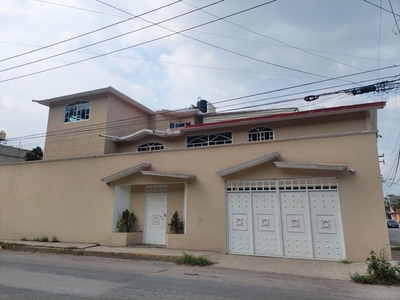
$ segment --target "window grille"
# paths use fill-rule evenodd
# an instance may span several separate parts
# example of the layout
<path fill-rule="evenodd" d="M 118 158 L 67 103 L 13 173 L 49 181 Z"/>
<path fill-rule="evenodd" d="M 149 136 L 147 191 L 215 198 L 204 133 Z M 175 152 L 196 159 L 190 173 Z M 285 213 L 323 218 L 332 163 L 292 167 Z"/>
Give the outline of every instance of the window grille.
<path fill-rule="evenodd" d="M 191 136 L 187 137 L 187 147 L 193 147 L 210 146 L 214 145 L 231 144 L 232 142 L 232 133 L 230 132 L 227 132 L 223 133 L 219 133 L 204 135 L 195 136 Z"/>
<path fill-rule="evenodd" d="M 146 186 L 146 193 L 149 194 L 166 194 L 167 192 L 167 185 L 149 185 L 151 186 Z"/>
<path fill-rule="evenodd" d="M 248 136 L 248 141 L 250 142 L 259 141 L 270 140 L 274 138 L 272 129 L 271 129 L 267 127 L 258 127 L 249 131 Z"/>
<path fill-rule="evenodd" d="M 249 181 L 228 181 L 226 184 L 226 191 L 230 192 L 235 191 L 274 191 L 278 190 L 282 191 L 303 190 L 338 190 L 338 183 L 336 179 L 326 178 L 321 179 L 291 179 L 271 180 Z"/>
<path fill-rule="evenodd" d="M 64 120 L 65 123 L 72 122 L 87 120 L 89 119 L 90 111 L 90 103 L 87 101 L 79 101 L 68 104 L 65 109 Z"/>
<path fill-rule="evenodd" d="M 148 144 L 144 144 L 138 147 L 137 150 L 139 152 L 144 152 L 151 151 L 162 150 L 164 149 L 164 145 L 160 143 L 146 143 Z"/>

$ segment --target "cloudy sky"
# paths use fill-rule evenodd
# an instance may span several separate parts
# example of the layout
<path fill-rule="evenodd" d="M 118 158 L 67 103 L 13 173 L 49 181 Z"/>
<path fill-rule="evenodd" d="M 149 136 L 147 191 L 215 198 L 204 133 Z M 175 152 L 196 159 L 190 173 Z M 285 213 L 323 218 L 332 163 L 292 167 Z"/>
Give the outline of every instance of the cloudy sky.
<path fill-rule="evenodd" d="M 305 96 L 337 91 L 394 79 L 400 72 L 400 33 L 400 0 L 279 0 L 275 1 L 249 0 L 200 0 L 167 1 L 121 0 L 3 0 L 0 12 L 0 130 L 6 131 L 9 145 L 31 149 L 44 143 L 44 137 L 40 134 L 46 131 L 48 108 L 32 102 L 38 100 L 110 86 L 115 88 L 154 110 L 184 108 L 196 103 L 199 97 L 214 103 L 219 111 L 246 108 L 297 107 L 301 110 L 386 100 L 388 105 L 379 113 L 379 153 L 386 164 L 381 163 L 385 193 L 400 193 L 400 176 L 396 174 L 400 145 L 400 128 L 399 89 L 386 93 L 370 93 L 352 97 L 344 93 L 324 96 L 313 102 L 302 101 Z"/>

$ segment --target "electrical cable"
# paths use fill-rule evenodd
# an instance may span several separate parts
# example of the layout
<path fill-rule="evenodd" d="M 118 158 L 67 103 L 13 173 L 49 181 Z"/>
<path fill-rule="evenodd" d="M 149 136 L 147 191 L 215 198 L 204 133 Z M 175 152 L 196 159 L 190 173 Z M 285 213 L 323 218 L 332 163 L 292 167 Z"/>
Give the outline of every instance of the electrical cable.
<path fill-rule="evenodd" d="M 400 29 L 395 15 L 391 1 L 392 0 L 389 0 L 390 8 L 391 6 L 391 11 L 393 15 L 394 21 L 397 27 L 398 33 L 399 35 L 400 33 Z"/>
<path fill-rule="evenodd" d="M 28 139 L 32 139 L 37 138 L 41 136 L 49 136 L 82 133 L 95 130 L 99 130 L 107 128 L 109 129 L 113 129 L 121 127 L 143 124 L 147 123 L 147 116 L 141 117 L 129 118 L 110 122 L 106 122 L 95 124 L 83 126 L 73 130 L 67 129 L 44 133 L 25 136 L 8 139 L 6 140 L 10 142 L 15 140 Z M 261 106 L 268 105 L 286 103 L 292 101 L 298 100 L 301 98 L 296 98 L 294 99 L 288 99 L 281 101 L 271 102 L 263 104 Z M 306 93 L 304 92 L 300 92 L 298 93 L 284 95 L 276 97 L 271 97 L 274 98 L 287 97 L 295 94 Z M 333 87 L 328 87 L 313 90 L 308 92 L 319 90 L 339 87 L 338 85 Z M 261 99 L 249 101 L 252 102 L 271 99 L 267 97 L 266 99 Z M 232 111 L 231 108 L 224 111 L 220 111 L 219 113 Z M 260 105 L 255 105 L 246 107 L 247 108 L 255 107 L 259 107 Z M 170 120 L 166 118 L 158 120 L 161 122 L 168 120 Z M 183 110 L 174 110 L 178 112 Z M 244 107 L 238 108 L 243 109 Z"/>
<path fill-rule="evenodd" d="M 381 6 L 375 4 L 367 0 L 363 0 L 363 1 L 383 10 L 391 14 L 393 14 L 399 17 L 400 17 L 400 15 L 393 12 L 384 8 Z"/>
<path fill-rule="evenodd" d="M 256 61 L 277 67 L 292 71 L 299 72 L 304 74 L 311 75 L 324 78 L 330 78 L 330 77 L 317 74 L 310 72 L 304 71 L 297 69 L 270 62 L 252 57 L 238 52 L 209 43 L 182 33 L 183 32 L 199 27 L 197 26 L 187 29 L 181 31 L 177 31 L 173 30 L 161 25 L 152 22 L 140 17 L 143 20 L 156 25 L 160 27 L 170 31 L 174 34 L 179 34 L 183 36 L 196 41 L 207 45 L 220 50 Z M 270 1 L 239 12 L 242 13 L 248 11 L 252 9 L 258 8 L 265 5 L 270 4 L 278 0 L 272 0 Z M 219 17 L 215 20 L 204 23 L 202 26 L 208 24 L 236 15 L 238 13 L 234 13 L 224 17 Z M 131 14 L 112 5 L 106 3 L 100 0 L 95 0 L 106 5 L 127 13 Z"/>
<path fill-rule="evenodd" d="M 164 20 L 159 22 L 156 24 L 150 25 L 137 29 L 121 34 L 105 39 L 83 46 L 76 48 L 60 53 L 49 56 L 29 62 L 10 67 L 3 69 L 0 70 L 0 72 L 8 71 L 14 69 L 29 65 L 43 61 L 60 56 L 80 50 L 86 48 L 106 42 L 124 36 L 141 31 L 142 30 L 158 25 L 160 23 L 166 22 L 192 13 L 198 11 L 197 9 L 190 11 Z M 214 3 L 204 6 L 208 7 L 219 3 L 224 1 L 225 0 L 220 0 Z M 134 16 L 134 18 L 142 18 L 139 16 Z M 148 12 L 145 13 L 141 15 L 149 14 L 148 13 Z"/>
<path fill-rule="evenodd" d="M 308 83 L 307 83 L 296 85 L 289 87 L 272 90 L 253 94 L 250 95 L 233 98 L 228 99 L 215 102 L 213 102 L 214 104 L 227 102 L 241 99 L 251 97 L 277 92 L 307 86 L 326 82 L 334 80 L 339 79 L 355 76 L 362 75 L 373 72 L 381 71 L 382 70 L 386 70 L 400 67 L 397 65 L 392 65 L 394 66 L 389 66 L 377 69 L 370 70 L 351 74 L 345 75 L 340 76 L 328 79 L 321 80 Z"/>
<path fill-rule="evenodd" d="M 137 44 L 129 46 L 108 52 L 95 56 L 66 64 L 46 69 L 26 74 L 6 79 L 0 81 L 0 83 L 6 82 L 30 76 L 35 75 L 54 70 L 73 65 L 87 61 L 97 58 L 122 51 L 146 44 L 163 39 L 167 38 L 174 35 L 196 28 L 213 23 L 220 20 L 217 19 L 200 24 L 183 30 L 178 32 L 176 32 L 156 38 Z M 203 42 L 204 43 L 213 47 L 219 48 L 232 53 L 249 58 L 254 60 L 281 67 L 282 68 L 291 69 L 295 71 L 308 74 L 306 72 L 286 67 L 253 58 L 246 55 L 243 55 L 239 53 L 216 46 L 206 42 Z M 225 18 L 240 14 L 249 10 L 254 9 L 262 5 L 265 5 L 269 3 L 266 3 L 259 5 L 222 17 Z M 326 77 L 320 75 L 308 73 L 315 76 Z M 200 43 L 201 41 L 197 39 Z M 195 39 L 190 37 L 188 38 Z"/>
<path fill-rule="evenodd" d="M 0 62 L 6 61 L 15 58 L 19 57 L 39 51 L 57 45 L 76 39 L 105 29 L 127 22 L 136 18 L 138 18 L 135 16 L 122 21 L 117 22 L 88 32 L 79 35 L 66 39 L 44 46 L 40 47 L 40 48 L 22 53 L 15 55 L 6 58 L 0 59 Z M 146 12 L 139 15 L 139 16 L 148 14 L 181 2 L 183 0 L 180 0 L 173 2 L 163 6 L 157 8 Z"/>
<path fill-rule="evenodd" d="M 297 47 L 285 42 L 260 33 L 233 22 L 225 19 L 222 21 L 224 21 L 235 26 L 257 35 L 266 38 L 280 43 L 293 49 L 295 49 L 314 56 L 333 62 L 352 68 L 363 71 L 365 70 L 363 69 L 346 64 L 326 57 L 321 55 L 316 54 L 301 48 Z M 216 15 L 201 9 L 203 12 L 214 17 L 218 18 L 220 17 Z M 193 8 L 197 8 L 197 7 L 184 1 L 181 2 Z"/>
<path fill-rule="evenodd" d="M 73 6 L 57 3 L 48 1 L 40 0 L 33 0 L 35 1 L 44 3 L 49 4 L 55 5 L 63 7 L 71 8 L 73 9 L 80 10 L 93 13 L 105 15 L 117 17 L 121 18 L 125 18 L 126 20 L 126 17 L 106 13 L 93 10 L 81 8 Z"/>

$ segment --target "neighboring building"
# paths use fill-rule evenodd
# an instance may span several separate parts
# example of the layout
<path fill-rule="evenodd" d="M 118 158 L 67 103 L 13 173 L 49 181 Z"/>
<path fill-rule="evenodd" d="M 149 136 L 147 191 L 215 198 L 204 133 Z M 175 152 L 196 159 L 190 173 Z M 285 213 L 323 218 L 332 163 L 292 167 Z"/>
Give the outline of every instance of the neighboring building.
<path fill-rule="evenodd" d="M 381 102 L 303 111 L 295 109 L 248 111 L 233 113 L 217 113 L 211 103 L 201 99 L 195 107 L 175 111 L 169 110 L 153 111 L 111 87 L 102 89 L 35 102 L 49 107 L 48 127 L 43 161 L 0 166 L 0 239 L 32 238 L 44 235 L 68 242 L 96 242 L 102 244 L 120 246 L 132 243 L 157 244 L 179 249 L 211 250 L 233 254 L 259 255 L 316 259 L 362 261 L 369 256 L 370 250 L 379 250 L 389 245 L 383 207 L 378 154 L 376 145 L 377 129 L 376 112 L 386 104 Z M 116 226 L 117 218 L 127 208 L 137 216 L 137 233 L 117 233 Z M 170 234 L 168 224 L 176 210 L 184 221 L 184 234 Z"/>
<path fill-rule="evenodd" d="M 400 196 L 390 195 L 389 194 L 386 198 L 390 209 L 389 212 L 390 216 L 389 219 L 395 220 L 398 222 L 400 222 L 400 207 L 398 207 L 400 203 Z"/>
<path fill-rule="evenodd" d="M 25 154 L 31 150 L 29 150 L 23 149 L 10 146 L 8 146 L 0 144 L 0 164 L 12 163 L 17 162 L 21 162 L 25 161 Z"/>

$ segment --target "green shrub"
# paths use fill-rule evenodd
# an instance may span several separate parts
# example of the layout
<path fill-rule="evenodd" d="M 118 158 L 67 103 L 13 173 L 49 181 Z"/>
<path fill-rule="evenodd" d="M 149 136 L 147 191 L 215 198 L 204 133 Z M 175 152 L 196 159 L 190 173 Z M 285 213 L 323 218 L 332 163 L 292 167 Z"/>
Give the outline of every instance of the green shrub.
<path fill-rule="evenodd" d="M 41 236 L 43 237 L 38 237 L 33 239 L 32 241 L 41 242 L 49 242 L 49 240 L 47 236 Z"/>
<path fill-rule="evenodd" d="M 183 252 L 183 256 L 176 262 L 179 264 L 181 264 L 193 266 L 209 266 L 215 264 L 215 263 L 209 260 L 205 257 L 203 256 L 199 256 L 197 257 L 193 255 Z"/>
<path fill-rule="evenodd" d="M 56 236 L 53 236 L 52 240 L 50 241 L 54 243 L 59 243 L 60 242 Z"/>
<path fill-rule="evenodd" d="M 126 209 L 126 210 L 122 212 L 122 214 L 119 218 L 117 222 L 116 226 L 119 232 L 129 232 L 134 231 L 137 218 L 135 217 L 134 213 L 130 213 L 128 209 Z"/>
<path fill-rule="evenodd" d="M 29 240 L 25 237 L 23 237 L 19 240 L 22 241 L 27 241 Z"/>
<path fill-rule="evenodd" d="M 177 211 L 173 214 L 172 220 L 171 218 L 171 223 L 168 224 L 168 225 L 170 228 L 170 232 L 175 234 L 179 234 L 184 232 L 184 226 L 182 221 L 180 221 L 179 215 Z"/>
<path fill-rule="evenodd" d="M 343 264 L 349 264 L 353 263 L 351 262 L 346 259 L 345 260 L 341 260 L 339 261 Z"/>
<path fill-rule="evenodd" d="M 355 274 L 351 274 L 351 277 L 355 282 L 367 284 L 390 285 L 400 285 L 400 261 L 396 263 L 393 267 L 388 260 L 387 254 L 385 250 L 382 250 L 378 253 L 371 251 L 370 256 L 366 262 L 368 266 L 367 270 L 367 274 L 362 275 L 357 272 Z"/>

